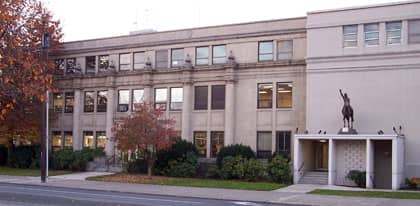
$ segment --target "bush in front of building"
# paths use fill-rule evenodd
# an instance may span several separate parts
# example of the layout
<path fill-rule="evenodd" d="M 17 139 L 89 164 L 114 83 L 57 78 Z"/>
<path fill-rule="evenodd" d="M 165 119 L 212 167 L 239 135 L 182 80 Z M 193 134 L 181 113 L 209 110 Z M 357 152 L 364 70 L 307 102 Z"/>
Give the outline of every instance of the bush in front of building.
<path fill-rule="evenodd" d="M 38 168 L 39 166 L 40 152 L 40 146 L 38 145 L 22 145 L 14 148 L 13 149 L 8 161 L 8 166 L 14 168 L 20 168 L 24 169 L 31 168 Z"/>
<path fill-rule="evenodd" d="M 274 155 L 272 159 L 268 162 L 267 168 L 267 172 L 271 180 L 275 182 L 284 183 L 290 183 L 292 178 L 291 173 L 291 168 L 290 161 L 288 158 L 281 154 L 276 154 L 278 155 Z"/>
<path fill-rule="evenodd" d="M 224 158 L 222 162 L 222 166 L 217 174 L 223 179 L 239 179 L 244 180 L 253 181 L 261 179 L 264 179 L 265 173 L 265 165 L 261 162 L 254 158 L 248 159 L 241 156 L 237 156 L 233 157 L 229 156 Z M 214 172 L 216 171 L 211 171 Z"/>
<path fill-rule="evenodd" d="M 405 179 L 405 184 L 408 189 L 417 189 L 418 184 L 417 182 L 419 178 L 414 178 L 414 177 L 410 179 L 408 178 Z"/>
<path fill-rule="evenodd" d="M 8 152 L 8 150 L 6 146 L 2 145 L 0 145 L 0 166 L 3 166 L 7 164 Z"/>
<path fill-rule="evenodd" d="M 364 171 L 354 170 L 350 170 L 346 177 L 354 182 L 358 187 L 365 188 L 366 186 L 366 172 Z"/>
<path fill-rule="evenodd" d="M 147 174 L 147 163 L 145 159 L 134 159 L 136 160 L 129 161 L 127 167 L 127 172 L 133 174 Z"/>
<path fill-rule="evenodd" d="M 231 145 L 224 147 L 222 147 L 218 155 L 217 154 L 216 162 L 219 168 L 221 168 L 223 159 L 229 156 L 235 157 L 237 156 L 241 156 L 244 158 L 248 159 L 255 158 L 255 154 L 249 146 L 247 146 L 240 144 L 234 144 L 236 145 Z"/>
<path fill-rule="evenodd" d="M 169 161 L 168 166 L 163 170 L 164 175 L 168 176 L 179 177 L 192 177 L 196 176 L 199 165 L 198 161 L 198 157 L 196 153 L 192 152 L 188 152 L 187 154 L 183 156 L 178 158 L 179 159 Z"/>
<path fill-rule="evenodd" d="M 93 161 L 95 157 L 105 156 L 104 150 L 100 149 L 89 149 L 85 148 L 79 151 L 74 151 L 70 149 L 65 149 L 57 151 L 54 152 L 52 156 L 52 168 L 54 169 L 61 170 L 84 171 L 86 170 L 86 166 L 89 161 Z"/>

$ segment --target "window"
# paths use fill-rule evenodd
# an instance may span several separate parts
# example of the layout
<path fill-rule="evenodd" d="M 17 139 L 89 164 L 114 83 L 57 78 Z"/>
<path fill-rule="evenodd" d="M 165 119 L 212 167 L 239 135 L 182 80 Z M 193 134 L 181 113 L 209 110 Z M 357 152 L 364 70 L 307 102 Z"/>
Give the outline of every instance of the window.
<path fill-rule="evenodd" d="M 84 93 L 84 112 L 93 112 L 94 110 L 94 92 L 88 91 Z"/>
<path fill-rule="evenodd" d="M 119 57 L 119 70 L 122 71 L 126 71 L 130 70 L 131 60 L 130 54 L 126 53 L 128 54 L 120 54 Z"/>
<path fill-rule="evenodd" d="M 257 107 L 260 108 L 272 108 L 272 103 L 273 87 L 272 83 L 261 83 L 259 84 L 258 85 L 258 100 Z"/>
<path fill-rule="evenodd" d="M 64 131 L 64 147 L 67 148 L 72 148 L 73 146 L 73 138 L 72 131 Z"/>
<path fill-rule="evenodd" d="M 211 134 L 211 157 L 214 158 L 218 155 L 221 149 L 224 145 L 224 132 L 222 131 L 212 131 Z"/>
<path fill-rule="evenodd" d="M 213 46 L 213 64 L 222 64 L 226 62 L 226 46 L 224 45 L 219 45 L 217 46 Z"/>
<path fill-rule="evenodd" d="M 206 47 L 197 47 L 196 50 L 196 65 L 208 65 L 209 63 L 209 49 L 206 45 Z"/>
<path fill-rule="evenodd" d="M 166 50 L 160 50 L 156 51 L 156 68 L 168 68 L 168 51 Z"/>
<path fill-rule="evenodd" d="M 62 148 L 62 136 L 60 131 L 53 131 L 52 134 L 52 139 L 51 137 L 52 143 L 52 147 L 53 151 L 54 151 L 58 150 Z"/>
<path fill-rule="evenodd" d="M 76 71 L 76 58 L 70 58 L 66 59 L 66 73 L 75 73 Z"/>
<path fill-rule="evenodd" d="M 377 23 L 374 23 L 370 24 L 365 24 L 364 27 L 364 31 L 365 45 L 368 46 L 372 46 L 379 45 L 379 24 Z"/>
<path fill-rule="evenodd" d="M 127 112 L 129 107 L 129 90 L 119 90 L 118 95 L 118 112 Z"/>
<path fill-rule="evenodd" d="M 420 43 L 420 19 L 416 19 L 418 20 L 409 20 L 408 23 L 408 43 L 414 43 L 412 44 L 419 43 Z"/>
<path fill-rule="evenodd" d="M 195 87 L 194 100 L 194 109 L 197 110 L 207 110 L 208 98 L 208 87 L 206 86 L 197 86 Z"/>
<path fill-rule="evenodd" d="M 293 55 L 293 41 L 291 40 L 286 40 L 284 41 L 278 41 L 277 44 L 277 60 L 288 60 L 292 59 Z"/>
<path fill-rule="evenodd" d="M 357 39 L 358 31 L 358 25 L 346 25 L 348 26 L 343 26 L 343 47 L 347 48 L 350 47 L 357 47 L 357 43 L 358 43 Z"/>
<path fill-rule="evenodd" d="M 272 141 L 271 132 L 257 132 L 257 157 L 260 158 L 270 158 L 272 153 L 271 151 L 272 145 Z"/>
<path fill-rule="evenodd" d="M 273 41 L 263 41 L 258 43 L 258 60 L 261 61 L 272 61 L 273 59 Z"/>
<path fill-rule="evenodd" d="M 183 65 L 184 59 L 184 49 L 172 49 L 171 52 L 171 66 L 174 67 L 178 67 Z"/>
<path fill-rule="evenodd" d="M 91 131 L 84 131 L 83 134 L 83 147 L 88 148 L 89 148 L 93 149 L 95 146 L 93 132 Z"/>
<path fill-rule="evenodd" d="M 64 59 L 56 59 L 55 62 L 56 70 L 56 74 L 63 74 L 65 69 L 65 63 Z"/>
<path fill-rule="evenodd" d="M 62 112 L 63 110 L 63 95 L 60 93 L 57 93 L 53 94 L 53 104 L 54 112 Z"/>
<path fill-rule="evenodd" d="M 138 52 L 134 53 L 134 70 L 137 70 L 144 69 L 145 65 L 145 53 L 143 52 Z"/>
<path fill-rule="evenodd" d="M 88 74 L 95 74 L 96 66 L 96 57 L 94 56 L 89 56 L 87 57 L 86 58 L 86 69 L 85 73 Z"/>
<path fill-rule="evenodd" d="M 132 106 L 132 111 L 135 111 L 136 105 L 136 104 L 140 104 L 144 102 L 144 90 L 142 89 L 136 89 L 138 90 L 133 90 L 133 94 L 131 95 L 133 95 L 132 100 L 133 105 Z"/>
<path fill-rule="evenodd" d="M 68 113 L 73 113 L 74 103 L 74 92 L 66 92 L 65 95 L 65 111 L 63 112 Z"/>
<path fill-rule="evenodd" d="M 155 103 L 155 109 L 157 109 L 166 110 L 167 96 L 168 98 L 167 88 L 156 88 L 155 91 L 155 99 L 154 97 Z"/>
<path fill-rule="evenodd" d="M 104 131 L 97 131 L 96 134 L 96 148 L 105 148 L 106 142 L 106 132 Z"/>
<path fill-rule="evenodd" d="M 109 55 L 101 55 L 97 58 L 99 58 L 99 71 L 105 71 L 109 69 Z"/>
<path fill-rule="evenodd" d="M 402 26 L 401 21 L 397 21 L 399 22 L 387 22 L 386 25 L 386 40 L 388 45 L 395 44 L 400 44 L 401 42 L 401 30 Z"/>
<path fill-rule="evenodd" d="M 225 85 L 214 85 L 212 86 L 211 95 L 211 108 L 214 109 L 225 109 Z"/>
<path fill-rule="evenodd" d="M 276 134 L 276 152 L 279 152 L 288 155 L 290 158 L 291 138 L 291 132 L 289 131 L 277 131 Z"/>
<path fill-rule="evenodd" d="M 292 87 L 293 87 L 292 83 L 277 83 L 277 108 L 291 108 L 292 106 Z"/>
<path fill-rule="evenodd" d="M 97 112 L 106 112 L 107 110 L 107 91 L 98 91 L 97 98 Z"/>
<path fill-rule="evenodd" d="M 183 88 L 170 88 L 170 110 L 182 110 L 183 96 Z"/>
<path fill-rule="evenodd" d="M 198 149 L 199 157 L 206 157 L 207 153 L 207 132 L 203 131 L 195 131 L 194 134 L 194 144 L 197 148 Z"/>

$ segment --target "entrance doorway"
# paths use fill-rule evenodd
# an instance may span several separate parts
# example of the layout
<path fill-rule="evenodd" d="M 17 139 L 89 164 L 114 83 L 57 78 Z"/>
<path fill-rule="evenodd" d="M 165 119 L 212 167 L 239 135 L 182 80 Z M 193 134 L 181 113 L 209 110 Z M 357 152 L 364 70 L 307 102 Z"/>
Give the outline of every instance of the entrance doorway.
<path fill-rule="evenodd" d="M 315 141 L 314 147 L 315 145 L 315 170 L 322 171 L 327 171 L 328 169 L 328 141 L 326 140 L 320 140 L 316 142 Z"/>
<path fill-rule="evenodd" d="M 375 188 L 382 189 L 391 189 L 392 187 L 392 141 L 383 140 L 379 140 L 374 142 L 374 148 L 375 146 L 374 153 L 374 182 Z"/>

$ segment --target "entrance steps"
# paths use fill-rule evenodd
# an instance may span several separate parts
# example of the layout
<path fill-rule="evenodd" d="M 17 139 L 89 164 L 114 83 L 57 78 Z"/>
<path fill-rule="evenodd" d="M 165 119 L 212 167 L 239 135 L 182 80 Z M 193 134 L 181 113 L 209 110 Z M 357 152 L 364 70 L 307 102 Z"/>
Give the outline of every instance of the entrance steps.
<path fill-rule="evenodd" d="M 328 183 L 328 172 L 320 171 L 306 171 L 299 181 L 299 184 L 310 184 L 327 185 Z"/>

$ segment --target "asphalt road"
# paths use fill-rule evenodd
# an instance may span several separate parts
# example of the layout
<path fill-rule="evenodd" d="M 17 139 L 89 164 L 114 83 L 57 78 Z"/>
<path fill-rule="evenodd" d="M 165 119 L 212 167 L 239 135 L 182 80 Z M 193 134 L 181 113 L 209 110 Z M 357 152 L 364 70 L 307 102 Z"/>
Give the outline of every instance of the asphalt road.
<path fill-rule="evenodd" d="M 205 206 L 239 206 L 243 205 L 256 206 L 274 206 L 274 204 L 268 204 L 248 202 L 231 201 L 208 199 L 193 198 L 166 196 L 112 192 L 77 189 L 62 188 L 45 186 L 36 186 L 9 184 L 0 184 L 0 206 L 29 206 L 70 205 L 91 206 L 95 205 L 104 206 L 153 206 Z"/>

